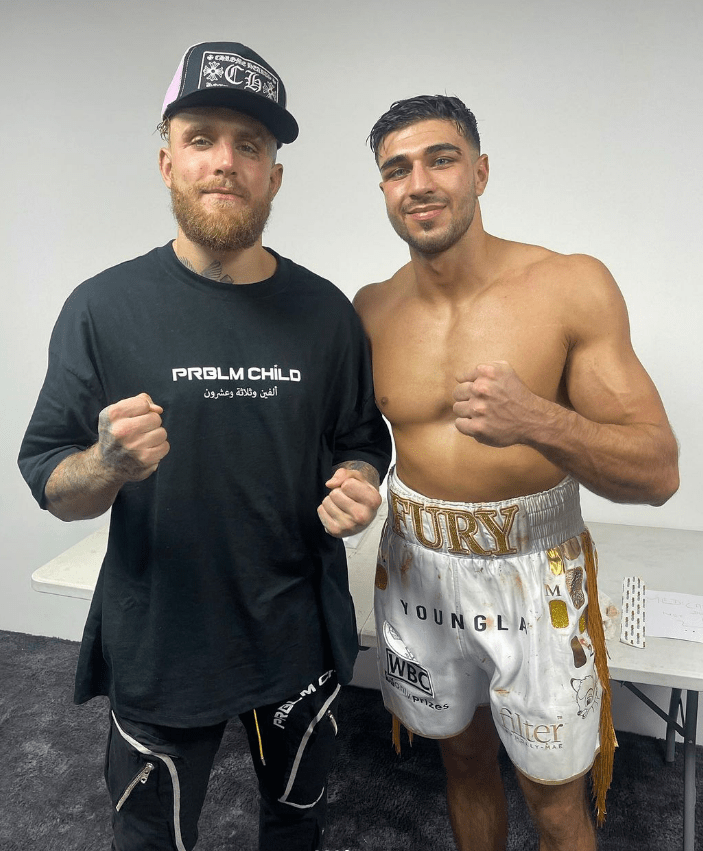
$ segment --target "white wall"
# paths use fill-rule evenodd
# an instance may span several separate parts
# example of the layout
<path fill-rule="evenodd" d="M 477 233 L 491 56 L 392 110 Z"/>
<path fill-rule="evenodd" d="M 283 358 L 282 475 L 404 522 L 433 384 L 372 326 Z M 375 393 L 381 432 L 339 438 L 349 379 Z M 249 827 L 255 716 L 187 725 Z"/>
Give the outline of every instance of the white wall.
<path fill-rule="evenodd" d="M 458 94 L 475 111 L 493 172 L 482 206 L 486 229 L 498 235 L 599 257 L 611 268 L 629 303 L 635 347 L 659 388 L 682 447 L 680 492 L 663 508 L 615 506 L 585 493 L 585 516 L 590 520 L 701 529 L 703 462 L 699 446 L 703 418 L 700 271 L 703 266 L 699 231 L 703 216 L 700 163 L 702 71 L 699 38 L 703 16 L 698 0 L 592 0 L 579 4 L 550 0 L 401 2 L 294 0 L 247 4 L 221 0 L 122 0 L 36 0 L 22 4 L 0 0 L 3 198 L 0 208 L 0 255 L 4 271 L 0 374 L 3 397 L 0 470 L 0 628 L 78 638 L 86 610 L 82 602 L 32 593 L 28 580 L 33 570 L 90 532 L 101 521 L 64 525 L 37 509 L 15 467 L 16 452 L 43 378 L 49 333 L 63 301 L 78 282 L 108 266 L 167 242 L 175 232 L 156 166 L 157 124 L 164 93 L 183 51 L 196 40 L 239 39 L 264 55 L 283 77 L 301 132 L 298 142 L 280 152 L 286 173 L 265 242 L 338 283 L 351 297 L 362 284 L 386 277 L 407 260 L 406 249 L 387 224 L 372 156 L 364 143 L 371 125 L 393 100 L 420 93 Z"/>

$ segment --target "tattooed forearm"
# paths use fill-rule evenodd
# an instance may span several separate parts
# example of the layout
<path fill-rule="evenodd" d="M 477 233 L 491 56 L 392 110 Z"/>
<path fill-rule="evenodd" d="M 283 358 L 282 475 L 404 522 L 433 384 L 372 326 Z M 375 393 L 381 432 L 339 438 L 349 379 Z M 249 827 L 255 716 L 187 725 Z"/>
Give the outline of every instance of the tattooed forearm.
<path fill-rule="evenodd" d="M 380 481 L 378 472 L 375 467 L 368 463 L 360 460 L 354 460 L 341 463 L 337 465 L 333 468 L 333 472 L 341 468 L 359 471 L 366 480 L 376 488 L 380 489 Z"/>
<path fill-rule="evenodd" d="M 46 508 L 55 516 L 64 521 L 95 518 L 101 515 L 110 508 L 121 486 L 122 481 L 115 481 L 105 475 L 104 468 L 99 459 L 99 452 L 97 444 L 87 450 L 78 452 L 68 456 L 56 467 L 49 479 L 45 488 Z"/>

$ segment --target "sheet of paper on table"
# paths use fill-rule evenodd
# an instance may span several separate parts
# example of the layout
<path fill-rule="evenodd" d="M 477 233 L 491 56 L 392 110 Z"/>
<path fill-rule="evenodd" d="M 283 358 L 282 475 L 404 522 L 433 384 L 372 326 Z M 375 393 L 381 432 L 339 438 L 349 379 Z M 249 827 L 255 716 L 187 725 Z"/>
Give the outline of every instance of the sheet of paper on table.
<path fill-rule="evenodd" d="M 646 604 L 646 637 L 656 637 L 673 638 L 703 643 L 703 596 L 686 594 L 675 592 L 659 591 L 647 589 L 645 594 Z"/>

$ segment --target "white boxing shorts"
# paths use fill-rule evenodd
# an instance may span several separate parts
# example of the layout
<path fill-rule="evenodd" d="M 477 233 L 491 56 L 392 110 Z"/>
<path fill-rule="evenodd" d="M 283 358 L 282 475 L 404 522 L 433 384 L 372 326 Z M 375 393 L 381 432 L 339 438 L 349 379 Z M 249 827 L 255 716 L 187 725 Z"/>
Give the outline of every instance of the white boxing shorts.
<path fill-rule="evenodd" d="M 466 504 L 427 498 L 405 487 L 392 470 L 388 480 L 388 519 L 381 538 L 376 576 L 375 609 L 380 680 L 385 705 L 409 731 L 431 738 L 455 737 L 469 726 L 478 705 L 489 704 L 496 728 L 512 762 L 527 776 L 546 785 L 563 783 L 587 773 L 600 747 L 599 720 L 603 694 L 588 624 L 589 572 L 594 587 L 596 558 L 592 543 L 581 516 L 578 485 L 571 477 L 549 491 L 493 503 Z M 601 655 L 605 659 L 602 629 L 599 623 Z"/>

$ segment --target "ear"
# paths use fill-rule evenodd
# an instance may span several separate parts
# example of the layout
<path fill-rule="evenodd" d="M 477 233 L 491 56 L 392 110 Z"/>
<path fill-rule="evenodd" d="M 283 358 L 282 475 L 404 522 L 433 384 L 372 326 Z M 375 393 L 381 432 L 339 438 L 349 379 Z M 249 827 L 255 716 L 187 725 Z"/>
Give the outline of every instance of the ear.
<path fill-rule="evenodd" d="M 169 148 L 164 147 L 159 150 L 159 169 L 163 180 L 166 186 L 170 189 L 171 185 L 172 160 Z"/>
<path fill-rule="evenodd" d="M 271 169 L 270 178 L 270 194 L 271 200 L 275 197 L 281 187 L 283 174 L 283 166 L 279 163 L 275 163 Z"/>
<path fill-rule="evenodd" d="M 489 162 L 486 154 L 482 154 L 477 159 L 474 165 L 475 189 L 478 196 L 482 195 L 488 182 L 489 174 Z"/>

